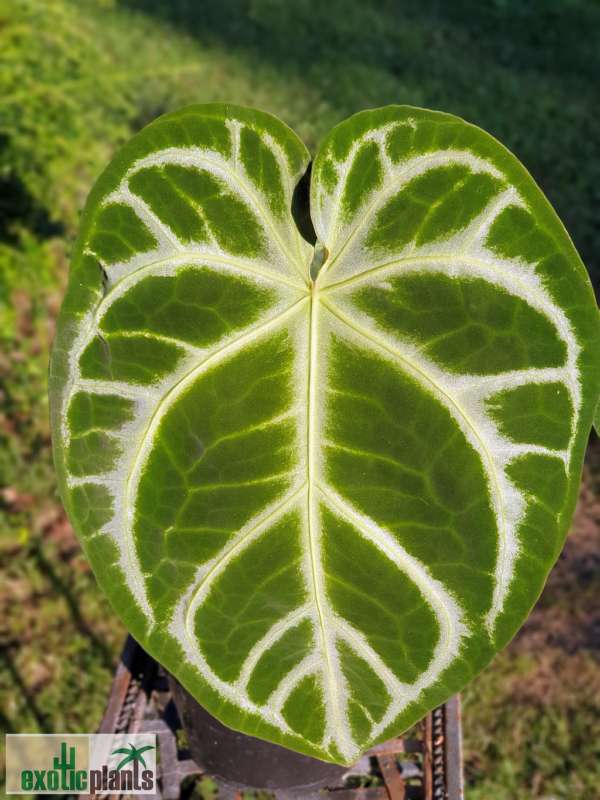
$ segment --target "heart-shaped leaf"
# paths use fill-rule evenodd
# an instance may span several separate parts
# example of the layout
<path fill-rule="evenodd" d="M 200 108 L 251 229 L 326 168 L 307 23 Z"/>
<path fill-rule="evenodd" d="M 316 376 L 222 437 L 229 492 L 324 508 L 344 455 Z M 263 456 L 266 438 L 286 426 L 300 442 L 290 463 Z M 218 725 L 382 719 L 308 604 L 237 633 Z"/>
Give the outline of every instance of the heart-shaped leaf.
<path fill-rule="evenodd" d="M 369 746 L 398 733 L 467 683 L 511 637 L 529 612 L 562 545 L 577 496 L 583 453 L 599 393 L 599 317 L 587 275 L 558 219 L 523 167 L 490 136 L 452 116 L 400 107 L 361 113 L 331 131 L 315 160 L 310 187 L 311 216 L 326 257 L 314 284 L 309 276 L 314 242 L 307 219 L 309 156 L 299 139 L 277 119 L 260 112 L 222 105 L 192 107 L 160 118 L 127 144 L 100 179 L 86 204 L 52 358 L 51 393 L 55 457 L 64 503 L 103 588 L 137 639 L 229 726 L 331 761 L 351 764 Z"/>

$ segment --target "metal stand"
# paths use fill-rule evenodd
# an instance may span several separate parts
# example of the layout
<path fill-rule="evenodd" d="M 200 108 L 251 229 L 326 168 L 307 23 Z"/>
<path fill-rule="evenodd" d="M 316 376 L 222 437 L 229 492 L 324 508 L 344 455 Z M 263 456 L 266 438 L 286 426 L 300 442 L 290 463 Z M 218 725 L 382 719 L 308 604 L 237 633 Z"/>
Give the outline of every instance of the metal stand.
<path fill-rule="evenodd" d="M 418 738 L 397 737 L 366 752 L 355 766 L 349 769 L 341 783 L 320 791 L 302 795 L 302 800 L 327 800 L 326 795 L 331 795 L 330 800 L 463 800 L 460 712 L 460 696 L 456 695 L 443 705 L 428 714 L 419 724 Z M 160 762 L 157 766 L 159 786 L 156 795 L 156 800 L 181 800 L 181 781 L 190 776 L 200 776 L 204 772 L 185 752 L 178 749 L 177 734 L 181 729 L 181 723 L 170 693 L 164 669 L 143 650 L 133 638 L 129 635 L 116 673 L 105 714 L 98 733 L 157 733 Z M 290 800 L 289 793 L 276 794 L 276 800 Z M 222 796 L 230 794 L 223 786 Z M 112 795 L 116 799 L 122 795 Z"/>

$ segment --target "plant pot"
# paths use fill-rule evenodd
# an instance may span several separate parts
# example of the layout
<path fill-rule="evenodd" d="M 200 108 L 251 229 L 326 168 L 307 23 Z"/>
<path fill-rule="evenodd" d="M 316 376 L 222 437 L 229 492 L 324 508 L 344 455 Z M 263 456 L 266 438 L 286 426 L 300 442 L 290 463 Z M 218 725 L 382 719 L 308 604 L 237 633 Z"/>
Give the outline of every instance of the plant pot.
<path fill-rule="evenodd" d="M 235 791 L 256 790 L 302 793 L 337 784 L 348 768 L 305 755 L 229 728 L 205 710 L 177 679 L 169 675 L 169 686 L 180 717 L 192 757 L 205 772 Z"/>

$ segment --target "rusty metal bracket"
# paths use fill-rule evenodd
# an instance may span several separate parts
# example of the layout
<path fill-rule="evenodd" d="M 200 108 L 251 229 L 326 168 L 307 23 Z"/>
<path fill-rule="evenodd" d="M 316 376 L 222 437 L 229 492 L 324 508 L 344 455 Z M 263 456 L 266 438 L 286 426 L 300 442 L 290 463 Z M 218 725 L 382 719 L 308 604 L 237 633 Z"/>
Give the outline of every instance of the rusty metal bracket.
<path fill-rule="evenodd" d="M 463 800 L 460 710 L 460 696 L 456 695 L 443 705 L 428 714 L 411 733 L 410 737 L 397 737 L 367 751 L 355 766 L 349 770 L 340 784 L 323 790 L 302 795 L 300 800 L 324 800 L 325 794 L 331 795 L 330 800 Z M 112 686 L 104 717 L 98 732 L 157 733 L 159 753 L 157 800 L 180 800 L 182 780 L 190 776 L 202 776 L 203 772 L 186 751 L 178 749 L 178 735 L 181 725 L 176 708 L 172 700 L 164 669 L 129 635 Z M 95 795 L 110 800 L 117 800 L 121 795 Z M 224 800 L 231 794 L 223 787 L 219 800 Z M 132 800 L 148 800 L 148 796 L 134 796 Z M 286 792 L 278 800 L 291 800 Z M 352 787 L 357 782 L 372 785 Z"/>

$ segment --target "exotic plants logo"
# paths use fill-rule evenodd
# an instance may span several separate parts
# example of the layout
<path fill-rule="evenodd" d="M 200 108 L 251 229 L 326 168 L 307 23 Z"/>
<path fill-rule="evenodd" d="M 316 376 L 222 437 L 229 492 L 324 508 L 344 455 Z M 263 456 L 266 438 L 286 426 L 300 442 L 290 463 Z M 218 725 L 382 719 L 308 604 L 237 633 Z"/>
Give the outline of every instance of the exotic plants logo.
<path fill-rule="evenodd" d="M 6 788 L 7 794 L 54 793 L 60 794 L 69 793 L 95 795 L 109 793 L 156 794 L 156 734 L 126 734 L 78 735 L 62 734 L 36 735 L 7 735 L 7 781 Z"/>

